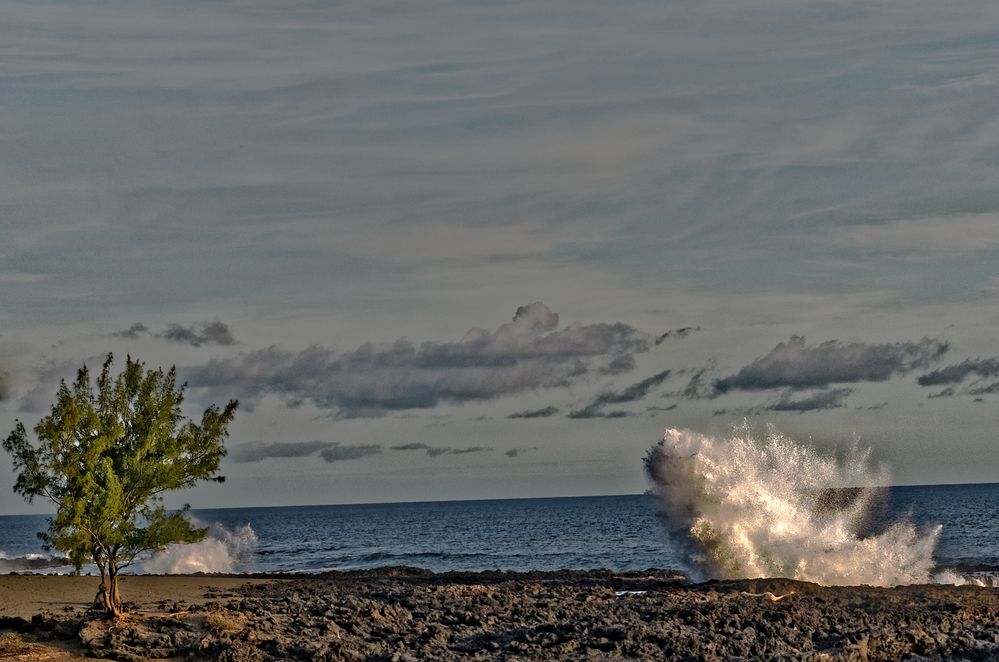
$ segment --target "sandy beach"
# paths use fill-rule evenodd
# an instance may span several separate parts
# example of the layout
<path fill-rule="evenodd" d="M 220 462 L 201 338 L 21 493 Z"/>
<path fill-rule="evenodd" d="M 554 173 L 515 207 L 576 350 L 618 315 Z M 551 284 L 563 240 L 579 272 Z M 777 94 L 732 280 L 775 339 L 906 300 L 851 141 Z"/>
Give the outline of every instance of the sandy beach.
<path fill-rule="evenodd" d="M 604 571 L 532 573 L 436 573 L 398 568 L 304 577 L 138 576 L 124 578 L 123 593 L 132 613 L 117 625 L 85 614 L 95 587 L 93 577 L 4 576 L 0 582 L 0 658 L 75 660 L 87 657 L 126 660 L 158 658 L 253 660 L 390 660 L 723 659 L 852 660 L 943 659 L 990 660 L 999 656 L 999 590 L 979 587 L 909 586 L 895 588 L 825 587 L 788 580 L 747 580 L 688 584 L 670 571 L 614 573 Z"/>

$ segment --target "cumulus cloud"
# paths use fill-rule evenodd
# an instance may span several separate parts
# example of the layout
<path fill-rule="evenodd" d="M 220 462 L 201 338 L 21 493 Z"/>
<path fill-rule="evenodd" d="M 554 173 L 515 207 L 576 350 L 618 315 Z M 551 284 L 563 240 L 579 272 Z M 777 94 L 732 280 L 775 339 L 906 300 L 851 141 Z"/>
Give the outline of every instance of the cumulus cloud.
<path fill-rule="evenodd" d="M 558 329 L 559 316 L 539 302 L 520 307 L 511 321 L 492 332 L 474 327 L 459 342 L 425 342 L 417 346 L 403 338 L 391 344 L 365 344 L 353 350 L 341 352 L 317 345 L 297 352 L 275 346 L 225 359 L 216 359 L 184 371 L 192 387 L 220 391 L 251 403 L 268 394 L 276 394 L 293 404 L 307 401 L 346 417 L 377 417 L 396 410 L 433 408 L 443 402 L 458 403 L 489 399 L 541 388 L 566 387 L 591 370 L 591 364 L 649 350 L 649 336 L 624 323 L 598 324 L 573 323 Z"/>
<path fill-rule="evenodd" d="M 515 419 L 544 418 L 553 416 L 559 413 L 560 409 L 554 406 L 549 406 L 541 409 L 521 411 L 509 415 L 508 418 Z"/>
<path fill-rule="evenodd" d="M 809 411 L 832 409 L 844 406 L 843 402 L 854 390 L 850 388 L 839 388 L 822 390 L 808 396 L 796 399 L 793 397 L 794 391 L 790 390 L 784 392 L 778 401 L 767 408 L 772 411 L 796 412 L 801 413 Z"/>
<path fill-rule="evenodd" d="M 334 462 L 360 458 L 369 455 L 380 453 L 383 448 L 379 445 L 344 445 L 339 443 L 319 440 L 297 442 L 256 442 L 236 447 L 230 452 L 229 457 L 234 462 L 256 462 L 271 458 L 293 458 L 310 456 L 318 452 L 322 458 L 328 462 Z"/>
<path fill-rule="evenodd" d="M 947 343 L 925 337 L 917 342 L 905 342 L 874 344 L 833 340 L 811 346 L 807 345 L 804 337 L 792 336 L 788 341 L 780 343 L 767 354 L 758 358 L 731 376 L 715 381 L 714 388 L 720 394 L 732 390 L 762 390 L 776 388 L 805 389 L 826 387 L 835 383 L 878 382 L 924 367 L 944 354 L 950 348 Z"/>

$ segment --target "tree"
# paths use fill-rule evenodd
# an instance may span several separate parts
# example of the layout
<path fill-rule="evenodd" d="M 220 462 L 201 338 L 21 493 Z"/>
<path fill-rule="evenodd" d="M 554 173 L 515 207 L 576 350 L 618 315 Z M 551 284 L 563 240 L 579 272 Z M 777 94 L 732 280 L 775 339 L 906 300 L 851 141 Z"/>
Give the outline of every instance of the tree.
<path fill-rule="evenodd" d="M 109 616 L 119 617 L 122 613 L 118 574 L 141 556 L 163 549 L 167 544 L 196 542 L 204 537 L 207 529 L 195 528 L 185 516 L 189 506 L 170 512 L 161 504 L 164 491 L 193 487 L 200 480 L 223 482 L 218 465 L 226 452 L 223 444 L 238 403 L 231 400 L 223 410 L 212 404 L 203 414 L 199 425 L 182 417 L 181 410 L 186 384 L 177 388 L 175 368 L 147 370 L 143 364 L 128 357 L 123 371 L 115 377 L 111 373 L 113 355 L 108 354 L 94 391 L 86 365 L 81 368 L 72 387 L 61 381 L 52 411 L 33 428 L 38 441 L 32 442 L 20 420 L 2 445 L 12 455 L 17 478 L 13 489 L 30 503 L 37 496 L 49 498 L 58 508 L 45 533 L 39 533 L 47 548 L 65 553 L 79 572 L 83 564 L 91 560 L 101 572 L 101 582 L 98 597 Z"/>

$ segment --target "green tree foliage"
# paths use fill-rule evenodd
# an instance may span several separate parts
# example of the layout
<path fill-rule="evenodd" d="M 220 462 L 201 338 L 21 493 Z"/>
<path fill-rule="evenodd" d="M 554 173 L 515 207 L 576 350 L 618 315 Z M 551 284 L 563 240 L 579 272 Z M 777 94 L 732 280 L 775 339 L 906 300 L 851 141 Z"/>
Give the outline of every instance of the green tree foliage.
<path fill-rule="evenodd" d="M 199 425 L 181 415 L 185 384 L 177 388 L 175 370 L 146 370 L 143 363 L 128 358 L 123 372 L 111 375 L 113 356 L 108 355 L 94 389 L 86 366 L 80 369 L 73 385 L 61 382 L 52 411 L 33 428 L 38 441 L 32 441 L 20 420 L 2 445 L 11 454 L 18 476 L 13 489 L 29 502 L 38 496 L 50 499 L 58 508 L 42 538 L 48 547 L 68 555 L 78 570 L 90 560 L 98 566 L 102 579 L 98 596 L 109 615 L 119 616 L 122 612 L 118 578 L 121 571 L 142 556 L 163 549 L 167 544 L 196 542 L 204 537 L 206 530 L 193 527 L 184 514 L 190 507 L 186 505 L 179 511 L 169 511 L 161 504 L 164 491 L 193 487 L 200 480 L 223 482 L 218 466 L 226 451 L 223 444 L 238 403 L 231 400 L 223 410 L 213 405 L 204 412 Z"/>

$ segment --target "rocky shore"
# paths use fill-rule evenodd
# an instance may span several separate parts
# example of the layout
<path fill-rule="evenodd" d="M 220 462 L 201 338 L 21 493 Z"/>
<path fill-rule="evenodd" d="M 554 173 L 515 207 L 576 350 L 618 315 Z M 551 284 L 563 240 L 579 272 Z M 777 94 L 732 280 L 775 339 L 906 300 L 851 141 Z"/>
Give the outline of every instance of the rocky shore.
<path fill-rule="evenodd" d="M 653 570 L 638 573 L 584 572 L 516 573 L 431 573 L 406 567 L 313 576 L 268 577 L 266 581 L 213 585 L 213 577 L 199 577 L 206 589 L 197 601 L 176 600 L 163 580 L 163 594 L 136 605 L 128 618 L 116 624 L 86 614 L 82 605 L 25 617 L 0 615 L 0 655 L 17 659 L 16 648 L 58 646 L 50 659 L 92 657 L 125 660 L 157 658 L 244 660 L 397 660 L 734 659 L 798 660 L 999 659 L 999 590 L 979 587 L 909 586 L 895 588 L 827 587 L 781 579 L 688 583 L 671 571 Z"/>

